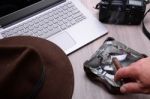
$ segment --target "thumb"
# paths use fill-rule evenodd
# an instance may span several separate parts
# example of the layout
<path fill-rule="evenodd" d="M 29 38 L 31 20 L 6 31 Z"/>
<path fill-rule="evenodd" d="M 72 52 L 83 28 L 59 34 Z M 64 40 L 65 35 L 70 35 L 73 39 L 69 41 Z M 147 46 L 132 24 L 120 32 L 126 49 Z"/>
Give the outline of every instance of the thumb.
<path fill-rule="evenodd" d="M 120 91 L 123 93 L 139 93 L 143 92 L 143 89 L 141 84 L 136 82 L 129 82 L 131 83 L 127 83 L 121 86 Z"/>

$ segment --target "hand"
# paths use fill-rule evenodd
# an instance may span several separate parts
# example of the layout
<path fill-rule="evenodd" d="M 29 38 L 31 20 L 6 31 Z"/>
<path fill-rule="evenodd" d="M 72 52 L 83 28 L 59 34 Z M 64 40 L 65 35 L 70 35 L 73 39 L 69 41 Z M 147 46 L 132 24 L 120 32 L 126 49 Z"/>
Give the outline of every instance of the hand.
<path fill-rule="evenodd" d="M 144 58 L 134 63 L 133 63 L 126 67 L 121 68 L 116 72 L 115 76 L 115 80 L 120 80 L 126 78 L 128 78 L 134 80 L 134 81 L 123 84 L 120 89 L 121 92 L 124 93 L 150 93 L 150 57 L 146 58 Z"/>

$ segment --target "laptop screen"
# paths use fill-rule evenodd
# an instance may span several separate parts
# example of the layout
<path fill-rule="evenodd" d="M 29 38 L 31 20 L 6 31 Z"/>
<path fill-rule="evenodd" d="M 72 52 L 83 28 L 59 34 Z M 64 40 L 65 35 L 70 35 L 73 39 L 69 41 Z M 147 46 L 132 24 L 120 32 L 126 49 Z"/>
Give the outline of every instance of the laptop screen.
<path fill-rule="evenodd" d="M 0 26 L 2 27 L 7 25 L 11 23 L 27 16 L 42 10 L 43 9 L 47 7 L 56 5 L 66 0 L 0 0 Z"/>

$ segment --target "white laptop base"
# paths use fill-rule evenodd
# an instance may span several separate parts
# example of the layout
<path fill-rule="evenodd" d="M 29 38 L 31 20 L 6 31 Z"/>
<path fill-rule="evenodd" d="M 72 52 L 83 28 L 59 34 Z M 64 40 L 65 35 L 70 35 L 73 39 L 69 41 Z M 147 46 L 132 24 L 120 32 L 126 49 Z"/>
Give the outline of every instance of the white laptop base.
<path fill-rule="evenodd" d="M 81 3 L 79 0 L 69 0 L 64 3 L 69 2 L 73 2 L 77 8 L 81 11 L 86 18 L 80 22 L 74 25 L 69 28 L 65 29 L 64 31 L 58 32 L 58 33 L 51 36 L 46 39 L 53 42 L 56 44 L 64 50 L 66 54 L 68 54 L 76 50 L 92 41 L 102 36 L 108 32 L 106 28 L 89 12 Z M 31 18 L 18 23 L 8 28 L 11 28 L 17 26 L 17 25 L 20 26 L 20 24 L 24 24 L 26 21 L 30 21 L 30 20 L 34 19 L 40 15 L 37 15 L 32 17 Z M 2 34 L 3 32 L 7 31 L 7 28 L 3 29 L 0 29 L 0 33 Z M 41 15 L 47 12 L 46 11 L 41 13 L 39 14 Z M 0 35 L 0 38 L 3 38 L 3 35 Z M 61 6 L 61 5 L 62 4 L 58 5 Z"/>

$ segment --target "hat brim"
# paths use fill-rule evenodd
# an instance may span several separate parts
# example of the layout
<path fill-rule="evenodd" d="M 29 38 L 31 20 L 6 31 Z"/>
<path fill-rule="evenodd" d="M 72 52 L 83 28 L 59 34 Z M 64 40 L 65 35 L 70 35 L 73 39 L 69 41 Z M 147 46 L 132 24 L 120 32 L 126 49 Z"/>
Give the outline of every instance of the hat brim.
<path fill-rule="evenodd" d="M 42 58 L 45 68 L 46 73 L 45 77 L 45 81 L 44 84 L 36 98 L 37 99 L 71 99 L 72 97 L 74 86 L 74 79 L 73 70 L 70 62 L 68 58 L 62 50 L 57 46 L 55 44 L 44 39 L 34 37 L 26 36 L 15 36 L 17 37 L 13 37 L 5 38 L 0 40 L 0 45 L 5 46 L 29 46 L 37 50 Z"/>

